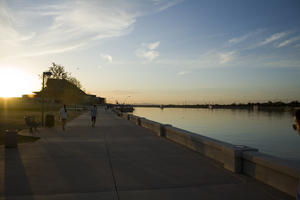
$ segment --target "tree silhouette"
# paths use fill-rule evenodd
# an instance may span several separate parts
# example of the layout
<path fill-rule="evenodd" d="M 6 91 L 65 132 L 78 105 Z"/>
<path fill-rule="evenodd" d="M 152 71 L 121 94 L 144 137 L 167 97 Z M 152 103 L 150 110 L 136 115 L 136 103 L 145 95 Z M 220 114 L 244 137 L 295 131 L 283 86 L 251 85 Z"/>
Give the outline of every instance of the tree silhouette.
<path fill-rule="evenodd" d="M 71 73 L 66 72 L 64 66 L 59 65 L 53 62 L 51 67 L 49 67 L 49 71 L 52 73 L 51 78 L 58 79 L 67 79 L 70 74 Z"/>
<path fill-rule="evenodd" d="M 51 68 L 50 66 L 48 70 L 53 74 L 48 78 L 59 79 L 63 79 L 68 80 L 68 81 L 76 86 L 81 89 L 82 87 L 82 86 L 79 80 L 72 76 L 70 75 L 72 74 L 66 71 L 64 66 L 57 64 L 53 62 Z"/>

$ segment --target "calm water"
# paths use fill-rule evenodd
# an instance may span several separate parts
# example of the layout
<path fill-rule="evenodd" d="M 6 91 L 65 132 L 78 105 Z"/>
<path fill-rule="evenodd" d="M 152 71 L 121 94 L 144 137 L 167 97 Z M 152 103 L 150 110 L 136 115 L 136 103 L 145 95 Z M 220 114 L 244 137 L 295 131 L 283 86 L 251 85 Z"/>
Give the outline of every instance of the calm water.
<path fill-rule="evenodd" d="M 258 111 L 256 112 L 244 110 L 216 109 L 195 109 L 173 108 L 169 108 L 161 110 L 160 108 L 135 108 L 134 114 L 155 121 L 162 123 L 170 124 L 176 127 L 191 131 L 203 135 L 223 141 L 238 145 L 245 145 L 258 148 L 260 152 L 262 152 L 286 159 L 295 161 L 300 164 L 300 136 L 292 129 L 293 117 L 290 112 L 266 112 Z"/>

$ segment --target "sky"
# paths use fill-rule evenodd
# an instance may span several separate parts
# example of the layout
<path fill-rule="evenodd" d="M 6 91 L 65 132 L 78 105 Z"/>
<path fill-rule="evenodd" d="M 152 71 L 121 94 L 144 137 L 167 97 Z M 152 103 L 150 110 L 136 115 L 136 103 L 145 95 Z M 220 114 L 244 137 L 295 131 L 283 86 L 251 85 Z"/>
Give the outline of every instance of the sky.
<path fill-rule="evenodd" d="M 41 79 L 37 76 L 49 68 L 52 62 L 62 65 L 81 82 L 87 92 L 106 98 L 108 102 L 130 103 L 179 104 L 217 103 L 279 101 L 291 101 L 300 99 L 300 0 L 144 0 L 51 0 L 0 0 L 0 96 L 17 96 L 39 90 L 41 86 Z"/>

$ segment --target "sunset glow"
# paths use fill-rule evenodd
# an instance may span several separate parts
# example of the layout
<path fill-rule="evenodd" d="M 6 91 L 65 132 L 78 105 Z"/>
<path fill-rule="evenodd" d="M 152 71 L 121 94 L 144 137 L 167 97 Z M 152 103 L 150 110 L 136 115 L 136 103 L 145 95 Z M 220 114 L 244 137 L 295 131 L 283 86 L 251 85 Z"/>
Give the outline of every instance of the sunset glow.
<path fill-rule="evenodd" d="M 24 94 L 31 94 L 33 88 L 38 88 L 39 83 L 38 82 L 38 78 L 36 78 L 20 69 L 13 67 L 9 67 L 1 68 L 0 66 L 0 97 L 19 97 L 23 95 Z"/>
<path fill-rule="evenodd" d="M 277 0 L 270 1 L 248 0 L 243 1 L 235 0 L 224 1 L 220 0 L 150 0 L 114 1 L 100 0 L 94 1 L 78 0 L 48 1 L 0 0 L 0 67 L 24 71 L 18 73 L 1 71 L 2 81 L 0 96 L 16 96 L 41 90 L 41 80 L 37 75 L 47 71 L 53 62 L 62 66 L 77 79 L 88 93 L 103 97 L 110 103 L 121 102 L 144 104 L 210 104 L 219 103 L 223 104 L 274 101 L 282 101 L 286 102 L 299 100 L 300 77 L 300 1 L 296 0 L 287 1 Z M 24 72 L 31 78 L 25 78 Z"/>

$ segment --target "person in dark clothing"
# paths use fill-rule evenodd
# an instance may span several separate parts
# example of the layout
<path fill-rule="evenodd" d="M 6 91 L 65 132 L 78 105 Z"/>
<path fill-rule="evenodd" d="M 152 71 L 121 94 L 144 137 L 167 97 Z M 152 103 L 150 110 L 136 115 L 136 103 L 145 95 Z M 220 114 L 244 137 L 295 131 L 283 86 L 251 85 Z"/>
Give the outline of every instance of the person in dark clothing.
<path fill-rule="evenodd" d="M 91 109 L 91 115 L 92 127 L 94 127 L 96 122 L 97 111 L 97 107 L 95 104 Z"/>

